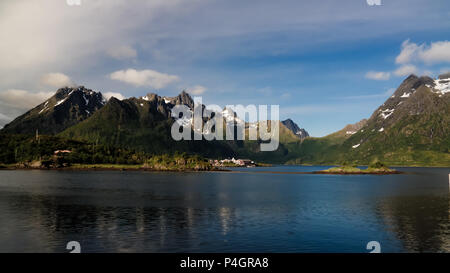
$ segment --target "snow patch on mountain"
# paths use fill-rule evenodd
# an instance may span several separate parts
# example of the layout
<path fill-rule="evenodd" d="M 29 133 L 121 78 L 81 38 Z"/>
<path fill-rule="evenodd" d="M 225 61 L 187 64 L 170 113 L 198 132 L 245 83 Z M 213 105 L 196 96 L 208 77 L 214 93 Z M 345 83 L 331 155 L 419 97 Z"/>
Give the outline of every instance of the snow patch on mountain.
<path fill-rule="evenodd" d="M 65 98 L 57 102 L 54 106 L 55 107 L 63 103 L 67 100 L 68 97 Z"/>
<path fill-rule="evenodd" d="M 449 92 L 450 92 L 450 78 L 445 78 L 447 79 L 436 79 L 434 83 L 435 83 L 435 87 L 436 93 L 445 94 Z"/>
<path fill-rule="evenodd" d="M 386 119 L 393 114 L 395 109 L 393 108 L 394 109 L 390 109 L 380 110 L 381 112 L 380 116 L 385 119 Z"/>
<path fill-rule="evenodd" d="M 412 93 L 408 93 L 404 92 L 404 94 L 400 97 L 403 98 L 409 98 L 411 94 Z"/>
<path fill-rule="evenodd" d="M 86 98 L 85 93 L 83 93 L 83 97 L 85 101 L 86 105 L 86 107 L 89 103 L 89 99 Z"/>
<path fill-rule="evenodd" d="M 43 109 L 40 110 L 38 114 L 40 114 L 49 109 L 48 107 L 49 101 L 46 101 L 44 105 Z"/>

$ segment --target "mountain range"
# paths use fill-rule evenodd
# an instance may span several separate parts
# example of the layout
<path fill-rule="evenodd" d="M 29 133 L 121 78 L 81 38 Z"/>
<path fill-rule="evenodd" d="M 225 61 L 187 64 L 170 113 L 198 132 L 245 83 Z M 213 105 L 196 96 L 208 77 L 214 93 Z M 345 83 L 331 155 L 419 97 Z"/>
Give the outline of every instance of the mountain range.
<path fill-rule="evenodd" d="M 176 105 L 185 105 L 193 110 L 194 102 L 188 93 L 184 91 L 175 97 L 163 97 L 150 93 L 143 97 L 120 100 L 113 97 L 106 101 L 101 93 L 82 87 L 69 87 L 61 88 L 50 98 L 9 123 L 0 131 L 1 135 L 28 135 L 37 134 L 57 136 L 61 138 L 135 150 L 151 154 L 182 152 L 198 154 L 209 157 L 222 158 L 232 156 L 248 157 L 257 160 L 275 163 L 310 164 L 334 164 L 342 162 L 351 162 L 357 164 L 366 164 L 376 159 L 395 165 L 450 166 L 450 74 L 444 74 L 435 79 L 425 76 L 419 77 L 412 75 L 405 79 L 392 96 L 369 117 L 327 136 L 319 138 L 310 137 L 307 131 L 301 128 L 290 119 L 280 122 L 280 146 L 275 152 L 259 152 L 260 140 L 252 141 L 233 140 L 229 141 L 174 141 L 169 134 L 174 121 L 171 115 L 171 109 Z M 238 119 L 230 109 L 224 109 L 223 115 L 227 119 Z"/>

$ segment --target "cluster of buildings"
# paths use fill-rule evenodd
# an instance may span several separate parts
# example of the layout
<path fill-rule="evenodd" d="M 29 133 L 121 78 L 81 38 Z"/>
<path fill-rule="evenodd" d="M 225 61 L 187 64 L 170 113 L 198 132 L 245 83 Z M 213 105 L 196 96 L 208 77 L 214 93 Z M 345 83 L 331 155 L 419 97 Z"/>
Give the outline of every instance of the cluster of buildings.
<path fill-rule="evenodd" d="M 67 150 L 58 150 L 54 151 L 54 153 L 55 155 L 68 154 L 72 152 L 73 151 Z"/>
<path fill-rule="evenodd" d="M 233 165 L 245 167 L 251 167 L 256 166 L 256 163 L 253 161 L 249 159 L 239 159 L 231 158 L 233 159 L 214 160 L 210 160 L 210 163 L 217 167 L 221 167 Z"/>

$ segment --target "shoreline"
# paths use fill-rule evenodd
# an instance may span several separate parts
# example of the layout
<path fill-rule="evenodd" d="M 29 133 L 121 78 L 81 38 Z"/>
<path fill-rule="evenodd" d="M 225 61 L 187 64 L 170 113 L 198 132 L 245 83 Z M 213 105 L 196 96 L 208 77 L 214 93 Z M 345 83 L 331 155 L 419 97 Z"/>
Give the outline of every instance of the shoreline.
<path fill-rule="evenodd" d="M 166 170 L 162 169 L 158 169 L 146 168 L 138 167 L 140 168 L 132 167 L 76 167 L 72 167 L 50 168 L 43 168 L 21 167 L 0 167 L 0 171 L 17 170 L 31 171 L 35 170 L 50 171 L 121 171 L 125 172 L 132 171 L 157 172 L 170 172 L 174 173 L 191 172 L 229 172 L 232 170 L 220 169 L 203 170 L 189 169 L 179 169 L 181 170 L 169 169 Z"/>
<path fill-rule="evenodd" d="M 449 168 L 450 166 L 438 165 L 393 165 L 389 164 L 390 167 L 397 168 L 395 167 L 404 168 Z M 308 167 L 315 166 L 321 166 L 328 167 L 335 166 L 339 166 L 339 164 L 335 164 L 329 163 L 331 164 L 281 164 L 279 165 L 286 166 L 310 166 Z M 362 165 L 357 165 L 363 167 L 368 167 L 368 165 L 366 165 L 360 164 Z"/>
<path fill-rule="evenodd" d="M 188 169 L 178 170 L 161 170 L 148 168 L 136 167 L 99 167 L 95 166 L 87 167 L 73 167 L 51 168 L 42 168 L 20 167 L 9 167 L 1 166 L 0 171 L 10 171 L 14 170 L 31 171 L 35 170 L 50 171 L 71 171 L 75 172 L 80 171 L 119 171 L 123 172 L 136 171 L 154 173 L 206 173 L 210 172 L 217 173 L 223 172 L 224 173 L 237 173 L 260 174 L 294 174 L 300 175 L 304 174 L 329 175 L 380 175 L 401 174 L 405 173 L 397 170 L 390 172 L 363 172 L 365 171 L 357 172 L 327 172 L 326 170 L 322 171 L 298 172 L 270 171 L 258 171 L 254 172 L 242 170 L 219 169 L 203 170 Z"/>

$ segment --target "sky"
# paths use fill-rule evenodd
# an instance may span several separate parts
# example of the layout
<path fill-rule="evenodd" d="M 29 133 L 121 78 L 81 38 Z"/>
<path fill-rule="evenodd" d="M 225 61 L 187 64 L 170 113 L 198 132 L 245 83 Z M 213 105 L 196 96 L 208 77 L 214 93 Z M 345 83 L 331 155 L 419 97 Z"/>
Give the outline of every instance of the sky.
<path fill-rule="evenodd" d="M 280 119 L 290 118 L 313 136 L 323 136 L 341 129 L 346 125 L 369 117 L 376 108 L 385 101 L 409 74 L 436 76 L 450 70 L 450 3 L 446 0 L 381 0 L 381 5 L 369 5 L 366 0 L 275 1 L 271 0 L 134 0 L 80 0 L 80 5 L 76 5 L 77 0 L 1 0 L 0 6 L 0 127 L 42 102 L 63 86 L 81 85 L 116 98 L 139 97 L 151 92 L 164 96 L 175 96 L 185 89 L 194 96 L 202 96 L 203 103 L 221 105 L 280 104 Z"/>

